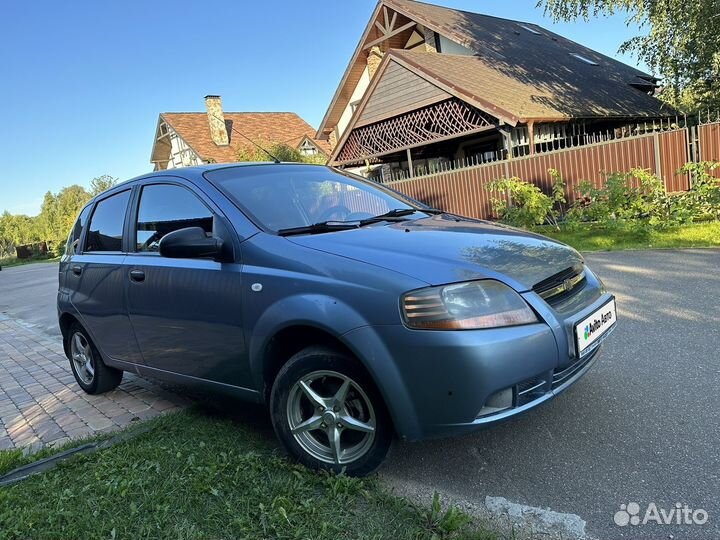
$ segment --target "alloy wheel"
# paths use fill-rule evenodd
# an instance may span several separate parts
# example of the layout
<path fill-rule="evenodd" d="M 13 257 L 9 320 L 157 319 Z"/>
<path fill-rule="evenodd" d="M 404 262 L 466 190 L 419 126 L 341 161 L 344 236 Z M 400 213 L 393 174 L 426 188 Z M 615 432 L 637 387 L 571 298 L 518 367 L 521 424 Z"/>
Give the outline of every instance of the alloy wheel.
<path fill-rule="evenodd" d="M 357 382 L 342 374 L 334 371 L 320 370 L 305 375 L 292 386 L 287 399 L 287 418 L 291 433 L 300 446 L 313 457 L 323 462 L 339 465 L 351 463 L 363 457 L 372 447 L 376 431 L 376 416 L 373 406 L 366 394 Z"/>
<path fill-rule="evenodd" d="M 92 352 L 90 344 L 86 337 L 81 332 L 76 332 L 72 337 L 70 341 L 71 357 L 75 371 L 84 384 L 88 385 L 92 384 L 95 374 Z"/>

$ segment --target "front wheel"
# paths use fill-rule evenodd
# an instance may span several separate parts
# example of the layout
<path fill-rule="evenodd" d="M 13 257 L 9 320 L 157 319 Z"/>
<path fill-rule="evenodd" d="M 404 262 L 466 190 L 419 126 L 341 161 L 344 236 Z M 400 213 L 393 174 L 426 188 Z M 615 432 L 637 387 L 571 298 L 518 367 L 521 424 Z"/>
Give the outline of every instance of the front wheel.
<path fill-rule="evenodd" d="M 281 370 L 275 380 L 271 393 L 271 417 L 276 434 L 288 451 L 306 466 L 345 472 L 357 476 L 369 475 L 383 462 L 392 441 L 392 428 L 390 419 L 379 393 L 366 373 L 354 358 L 323 347 L 312 347 L 295 354 Z"/>

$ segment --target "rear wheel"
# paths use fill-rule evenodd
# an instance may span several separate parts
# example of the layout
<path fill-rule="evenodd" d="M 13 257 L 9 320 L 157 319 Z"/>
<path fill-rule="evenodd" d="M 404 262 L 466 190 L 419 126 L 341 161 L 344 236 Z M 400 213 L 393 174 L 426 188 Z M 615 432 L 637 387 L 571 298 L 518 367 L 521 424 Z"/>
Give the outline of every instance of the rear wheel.
<path fill-rule="evenodd" d="M 295 354 L 282 369 L 275 380 L 271 393 L 271 412 L 274 429 L 285 448 L 306 466 L 340 471 L 359 476 L 371 473 L 381 464 L 387 453 L 392 440 L 392 426 L 384 404 L 373 383 L 355 359 L 327 348 L 312 347 Z"/>
<path fill-rule="evenodd" d="M 100 394 L 114 389 L 122 382 L 123 371 L 106 366 L 102 360 L 99 352 L 81 325 L 75 323 L 68 329 L 66 349 L 73 374 L 78 384 L 87 394 Z"/>

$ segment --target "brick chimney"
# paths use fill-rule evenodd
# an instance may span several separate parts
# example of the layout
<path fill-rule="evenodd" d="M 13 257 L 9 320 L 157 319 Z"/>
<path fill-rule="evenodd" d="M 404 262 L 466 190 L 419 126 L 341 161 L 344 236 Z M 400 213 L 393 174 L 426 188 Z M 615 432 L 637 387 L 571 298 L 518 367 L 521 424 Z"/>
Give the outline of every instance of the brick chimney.
<path fill-rule="evenodd" d="M 369 78 L 372 79 L 378 68 L 383 58 L 383 53 L 378 46 L 373 46 L 369 52 L 367 62 Z"/>
<path fill-rule="evenodd" d="M 204 97 L 206 106 L 209 125 L 212 139 L 215 144 L 221 146 L 229 144 L 229 140 L 223 112 L 221 97 L 218 95 L 208 95 Z"/>

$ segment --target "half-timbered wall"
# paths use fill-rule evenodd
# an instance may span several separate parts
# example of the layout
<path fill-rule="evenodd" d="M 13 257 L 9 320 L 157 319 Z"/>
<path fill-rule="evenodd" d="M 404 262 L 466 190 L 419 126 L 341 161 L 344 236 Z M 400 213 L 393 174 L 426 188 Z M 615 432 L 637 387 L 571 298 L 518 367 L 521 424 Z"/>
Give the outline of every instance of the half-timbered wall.
<path fill-rule="evenodd" d="M 169 161 L 168 161 L 166 169 L 171 169 L 181 167 L 194 166 L 203 164 L 203 162 L 195 152 L 186 144 L 184 140 L 177 135 L 174 130 L 170 130 L 168 134 L 171 146 Z"/>

